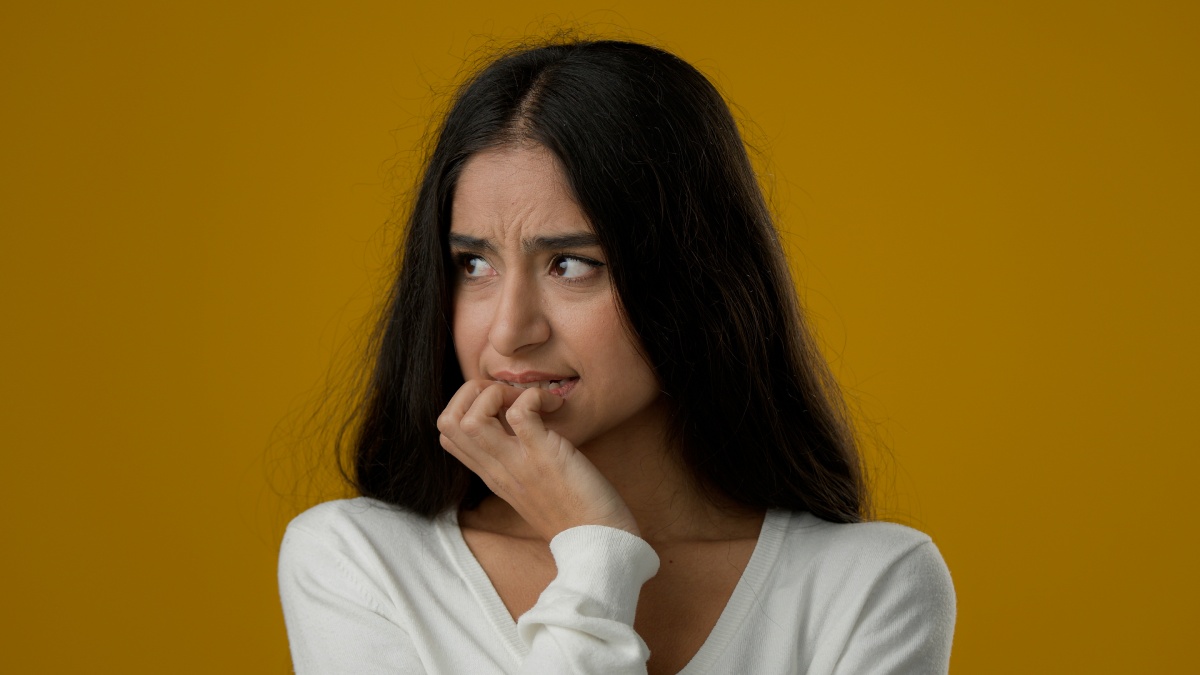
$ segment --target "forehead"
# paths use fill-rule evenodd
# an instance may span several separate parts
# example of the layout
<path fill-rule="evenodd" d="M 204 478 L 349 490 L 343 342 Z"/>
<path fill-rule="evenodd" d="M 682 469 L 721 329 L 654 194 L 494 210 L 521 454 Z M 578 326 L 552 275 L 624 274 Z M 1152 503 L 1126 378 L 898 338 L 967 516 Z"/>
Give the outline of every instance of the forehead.
<path fill-rule="evenodd" d="M 573 197 L 557 158 L 550 151 L 539 145 L 524 144 L 486 150 L 469 158 L 458 179 L 451 210 L 451 232 L 496 240 L 521 239 L 540 235 L 591 232 L 592 228 Z"/>

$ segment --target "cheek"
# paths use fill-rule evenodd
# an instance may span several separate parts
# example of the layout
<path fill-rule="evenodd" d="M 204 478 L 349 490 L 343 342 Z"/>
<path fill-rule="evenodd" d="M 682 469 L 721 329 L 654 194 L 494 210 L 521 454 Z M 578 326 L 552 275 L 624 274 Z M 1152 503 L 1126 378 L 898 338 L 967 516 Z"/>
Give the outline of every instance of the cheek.
<path fill-rule="evenodd" d="M 659 389 L 657 378 L 638 350 L 613 309 L 612 313 L 602 325 L 597 325 L 592 335 L 591 345 L 598 358 L 593 363 L 593 368 L 598 368 L 612 390 L 620 392 L 618 398 L 627 400 L 631 405 L 639 405 L 656 396 Z"/>

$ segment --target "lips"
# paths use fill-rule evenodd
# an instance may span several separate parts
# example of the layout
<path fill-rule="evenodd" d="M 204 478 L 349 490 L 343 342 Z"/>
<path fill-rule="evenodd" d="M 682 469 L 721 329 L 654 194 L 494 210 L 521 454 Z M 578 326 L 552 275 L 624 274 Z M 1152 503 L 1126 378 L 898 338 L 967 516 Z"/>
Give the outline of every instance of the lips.
<path fill-rule="evenodd" d="M 504 371 L 492 373 L 492 378 L 496 381 L 520 389 L 541 388 L 549 391 L 554 394 L 565 398 L 578 382 L 579 378 L 575 376 L 566 376 L 554 374 L 529 371 L 518 373 Z"/>

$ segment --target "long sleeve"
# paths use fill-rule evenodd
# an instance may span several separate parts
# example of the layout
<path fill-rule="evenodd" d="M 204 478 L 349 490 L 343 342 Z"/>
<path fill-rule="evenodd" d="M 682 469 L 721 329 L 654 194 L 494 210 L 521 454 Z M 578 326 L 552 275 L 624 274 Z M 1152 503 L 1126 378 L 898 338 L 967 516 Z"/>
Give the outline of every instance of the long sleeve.
<path fill-rule="evenodd" d="M 633 628 L 638 598 L 643 584 L 658 571 L 659 557 L 644 540 L 622 530 L 598 526 L 580 526 L 561 532 L 549 543 L 558 571 L 556 577 L 541 595 L 534 607 L 520 617 L 517 623 L 518 634 L 528 650 L 520 672 L 530 674 L 603 674 L 608 675 L 645 674 L 649 650 Z"/>
<path fill-rule="evenodd" d="M 928 674 L 948 672 L 956 612 L 956 597 L 948 569 L 935 545 L 927 541 L 914 548 L 894 563 L 889 570 L 874 583 L 852 629 L 845 649 L 832 672 L 836 675 L 889 674 Z"/>
<path fill-rule="evenodd" d="M 369 592 L 370 583 L 346 556 L 301 529 L 290 526 L 282 543 L 278 568 L 280 592 L 295 672 L 301 675 L 374 675 L 417 674 L 425 672 L 417 652 L 405 631 L 383 615 L 375 600 L 379 595 Z"/>

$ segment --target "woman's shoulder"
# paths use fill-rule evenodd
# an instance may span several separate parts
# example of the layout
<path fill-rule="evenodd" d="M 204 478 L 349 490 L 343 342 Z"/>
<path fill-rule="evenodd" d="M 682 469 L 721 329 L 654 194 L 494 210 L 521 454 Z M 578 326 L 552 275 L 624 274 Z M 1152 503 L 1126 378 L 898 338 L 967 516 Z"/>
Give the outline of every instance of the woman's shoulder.
<path fill-rule="evenodd" d="M 771 592 L 763 594 L 758 629 L 789 641 L 800 635 L 799 649 L 809 672 L 869 672 L 883 663 L 889 664 L 888 672 L 945 672 L 955 624 L 956 597 L 949 571 L 936 545 L 926 533 L 904 525 L 878 521 L 844 524 L 826 522 L 809 514 L 773 511 L 764 533 L 778 548 L 766 583 Z"/>
<path fill-rule="evenodd" d="M 297 516 L 288 525 L 288 530 L 303 530 L 309 532 L 322 532 L 347 528 L 367 528 L 371 530 L 394 528 L 414 528 L 421 531 L 433 525 L 434 519 L 429 519 L 397 506 L 368 497 L 354 497 L 347 500 L 334 500 L 320 503 Z"/>
<path fill-rule="evenodd" d="M 432 519 L 371 499 L 359 498 L 322 503 L 293 518 L 282 539 L 278 564 L 278 584 L 298 672 L 347 672 L 347 663 L 372 664 L 371 672 L 383 672 L 385 660 L 389 672 L 399 663 L 415 664 L 422 649 L 415 636 L 428 634 L 422 626 L 443 625 L 429 615 L 470 607 L 472 595 L 460 576 L 450 544 L 454 523 L 452 512 Z"/>
<path fill-rule="evenodd" d="M 427 518 L 390 504 L 366 496 L 328 501 L 318 504 L 297 515 L 288 525 L 288 532 L 301 531 L 316 535 L 352 532 L 383 532 L 394 533 L 406 531 L 417 533 L 431 530 L 435 525 L 436 519 Z"/>
<path fill-rule="evenodd" d="M 855 557 L 890 558 L 902 555 L 925 544 L 932 544 L 930 536 L 921 531 L 905 525 L 883 521 L 869 521 L 854 523 L 836 523 L 823 520 L 809 513 L 791 513 L 780 519 L 785 539 L 790 545 L 802 547 L 812 553 L 835 557 Z"/>
<path fill-rule="evenodd" d="M 810 578 L 828 581 L 835 586 L 851 582 L 857 587 L 885 577 L 895 579 L 895 583 L 910 584 L 929 590 L 936 587 L 953 594 L 949 571 L 939 550 L 929 535 L 916 529 L 896 523 L 880 521 L 853 523 L 831 523 L 806 513 L 791 513 L 778 518 L 784 564 L 794 573 Z"/>
<path fill-rule="evenodd" d="M 360 497 L 321 503 L 296 516 L 289 524 L 283 538 L 281 554 L 293 558 L 335 557 L 358 566 L 398 567 L 409 564 L 434 562 L 425 558 L 437 557 L 442 547 L 438 546 L 439 530 L 448 526 L 447 515 L 428 518 L 374 499 Z"/>

